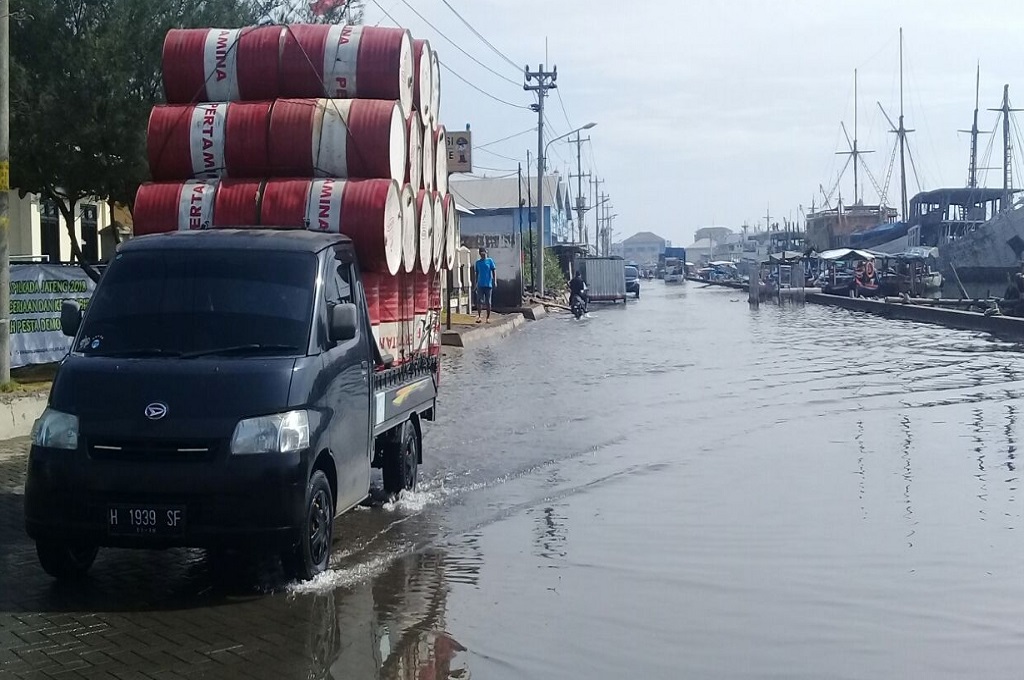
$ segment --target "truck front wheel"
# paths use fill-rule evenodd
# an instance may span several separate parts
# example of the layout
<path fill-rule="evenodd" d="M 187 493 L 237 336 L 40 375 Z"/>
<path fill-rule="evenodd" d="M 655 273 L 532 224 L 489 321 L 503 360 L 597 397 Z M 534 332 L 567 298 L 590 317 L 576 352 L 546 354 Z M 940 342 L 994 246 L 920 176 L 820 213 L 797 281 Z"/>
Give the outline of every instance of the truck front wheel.
<path fill-rule="evenodd" d="M 290 576 L 300 580 L 308 580 L 327 569 L 333 540 L 334 503 L 330 485 L 324 472 L 315 470 L 308 483 L 306 495 L 306 510 L 303 523 L 300 529 L 299 543 L 291 551 L 282 556 L 283 565 Z"/>
<path fill-rule="evenodd" d="M 83 577 L 91 567 L 98 553 L 98 548 L 94 546 L 77 546 L 62 542 L 52 541 L 38 541 L 36 545 L 37 555 L 41 565 L 46 573 L 57 579 L 77 579 Z"/>
<path fill-rule="evenodd" d="M 382 468 L 384 490 L 392 498 L 397 497 L 403 490 L 414 491 L 418 481 L 418 469 L 420 444 L 416 428 L 411 421 L 406 421 L 401 428 L 397 441 L 390 444 L 385 453 Z"/>

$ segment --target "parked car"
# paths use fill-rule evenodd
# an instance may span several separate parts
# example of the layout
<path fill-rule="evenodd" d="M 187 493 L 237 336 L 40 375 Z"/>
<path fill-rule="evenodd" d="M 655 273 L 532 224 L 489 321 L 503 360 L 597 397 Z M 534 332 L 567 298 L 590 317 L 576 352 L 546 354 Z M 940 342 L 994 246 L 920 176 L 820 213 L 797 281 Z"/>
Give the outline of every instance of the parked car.
<path fill-rule="evenodd" d="M 636 299 L 640 297 L 640 279 L 638 267 L 631 265 L 626 265 L 625 270 L 626 292 L 635 294 Z"/>

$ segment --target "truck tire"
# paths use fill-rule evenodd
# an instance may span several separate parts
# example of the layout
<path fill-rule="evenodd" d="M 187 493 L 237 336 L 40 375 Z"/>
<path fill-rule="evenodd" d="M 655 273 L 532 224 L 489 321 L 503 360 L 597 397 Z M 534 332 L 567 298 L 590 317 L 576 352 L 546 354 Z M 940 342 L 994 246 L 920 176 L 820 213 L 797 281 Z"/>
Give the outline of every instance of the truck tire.
<path fill-rule="evenodd" d="M 98 553 L 98 548 L 94 546 L 75 546 L 64 542 L 48 541 L 37 541 L 36 546 L 37 556 L 41 565 L 46 573 L 57 579 L 64 580 L 78 579 L 85 576 L 93 564 Z"/>
<path fill-rule="evenodd" d="M 334 503 L 330 485 L 325 474 L 320 470 L 315 470 L 308 483 L 306 493 L 305 515 L 300 530 L 299 542 L 291 551 L 282 556 L 282 563 L 288 575 L 298 580 L 309 580 L 327 569 L 331 552 L 333 537 Z"/>
<path fill-rule="evenodd" d="M 382 469 L 384 490 L 390 497 L 395 498 L 404 490 L 410 491 L 415 490 L 418 480 L 418 465 L 420 449 L 420 444 L 416 428 L 411 421 L 406 421 L 401 427 L 397 442 L 391 444 L 385 454 Z"/>

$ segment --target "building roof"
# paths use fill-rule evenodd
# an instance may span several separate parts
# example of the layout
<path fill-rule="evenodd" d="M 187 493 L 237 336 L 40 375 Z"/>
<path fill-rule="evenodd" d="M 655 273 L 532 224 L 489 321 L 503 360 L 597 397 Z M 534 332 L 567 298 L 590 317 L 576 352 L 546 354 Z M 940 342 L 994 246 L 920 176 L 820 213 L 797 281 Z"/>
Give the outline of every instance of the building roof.
<path fill-rule="evenodd" d="M 490 178 L 459 180 L 452 180 L 449 184 L 449 191 L 455 198 L 456 202 L 474 211 L 482 210 L 514 209 L 519 206 L 520 192 L 525 206 L 530 195 L 536 201 L 536 178 L 528 182 L 524 175 L 521 188 L 518 178 Z M 556 174 L 544 177 L 544 207 L 551 206 L 553 201 L 560 206 L 564 206 L 567 201 L 565 187 L 560 176 Z"/>
<path fill-rule="evenodd" d="M 638 241 L 645 242 L 652 242 L 656 241 L 661 242 L 665 242 L 665 239 L 649 231 L 642 231 L 644 232 L 639 232 L 623 240 L 623 244 L 627 244 Z"/>
<path fill-rule="evenodd" d="M 1004 194 L 1003 189 L 971 188 L 943 188 L 919 193 L 910 200 L 913 202 L 930 204 L 946 202 L 955 205 L 971 205 L 1001 199 Z M 1017 193 L 1016 189 L 1011 193 Z"/>
<path fill-rule="evenodd" d="M 713 244 L 712 240 L 708 238 L 704 238 L 696 241 L 694 243 L 687 247 L 687 250 L 698 249 L 706 249 L 710 250 L 713 249 Z"/>

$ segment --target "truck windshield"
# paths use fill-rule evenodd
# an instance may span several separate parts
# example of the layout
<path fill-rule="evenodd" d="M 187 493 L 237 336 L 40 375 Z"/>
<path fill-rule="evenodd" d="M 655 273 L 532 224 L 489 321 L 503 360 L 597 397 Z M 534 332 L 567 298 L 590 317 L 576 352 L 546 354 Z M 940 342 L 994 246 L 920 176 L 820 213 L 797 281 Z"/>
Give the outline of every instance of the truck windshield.
<path fill-rule="evenodd" d="M 232 357 L 252 352 L 264 355 L 305 353 L 310 330 L 317 268 L 315 256 L 308 253 L 261 251 L 194 251 L 156 250 L 119 253 L 105 274 L 90 303 L 76 349 L 91 356 L 197 356 L 217 354 L 224 347 Z"/>

